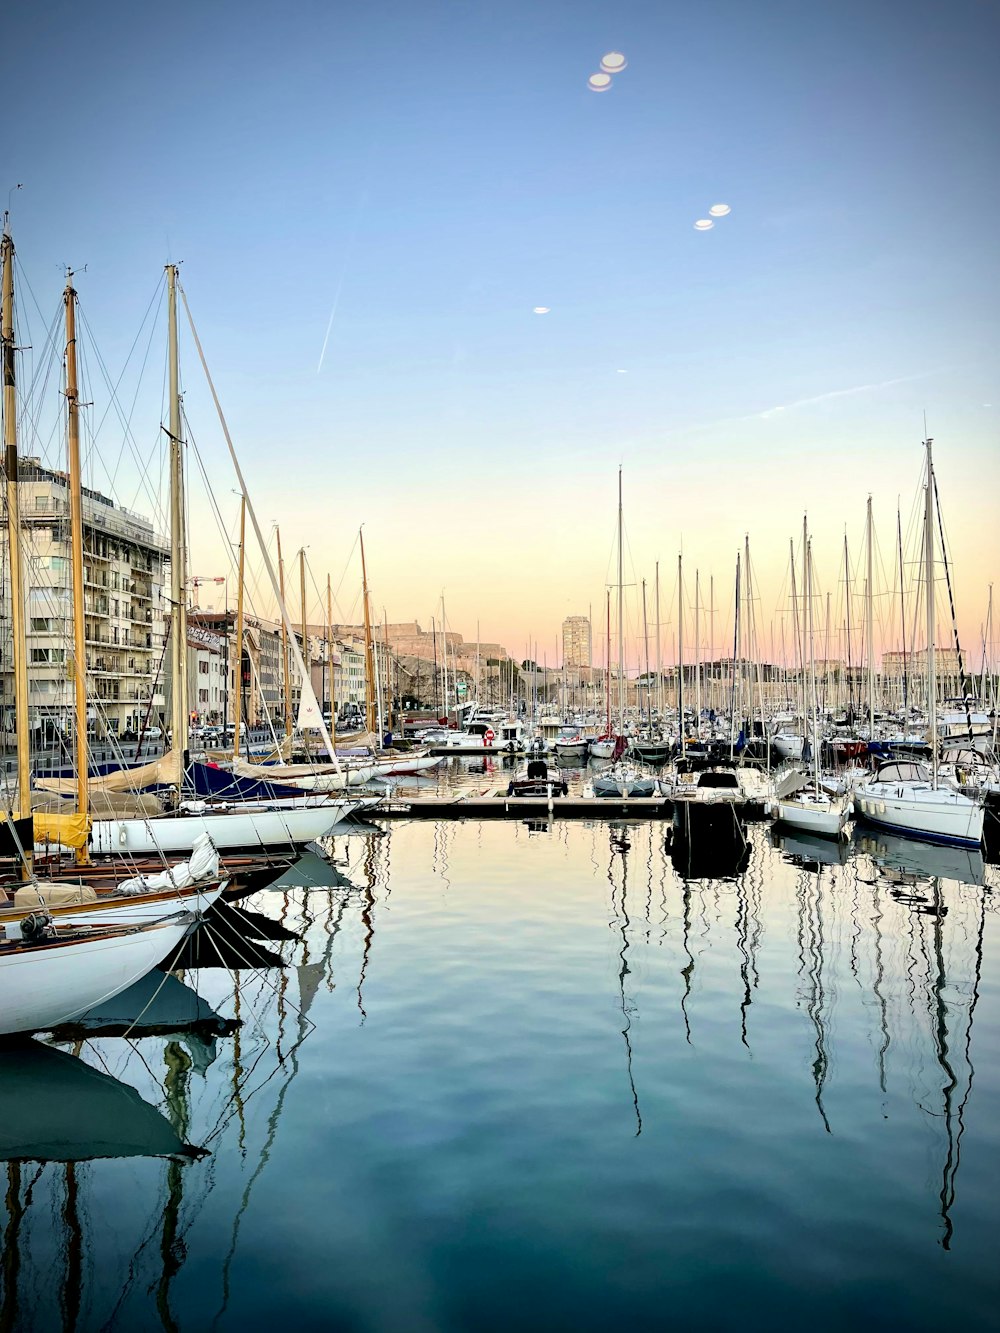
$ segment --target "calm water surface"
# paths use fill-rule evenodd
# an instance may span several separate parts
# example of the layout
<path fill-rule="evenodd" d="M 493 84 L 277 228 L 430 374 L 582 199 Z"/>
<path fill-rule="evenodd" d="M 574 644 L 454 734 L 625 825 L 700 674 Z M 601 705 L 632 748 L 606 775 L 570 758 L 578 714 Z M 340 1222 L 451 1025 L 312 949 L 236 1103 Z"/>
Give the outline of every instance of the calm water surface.
<path fill-rule="evenodd" d="M 518 823 L 406 824 L 334 840 L 335 868 L 314 857 L 245 905 L 268 919 L 251 927 L 286 968 L 204 966 L 181 977 L 215 1013 L 242 1025 L 214 1038 L 178 1030 L 128 1037 L 78 1034 L 0 1056 L 3 1193 L 0 1328 L 320 1329 L 699 1328 L 996 1327 L 1000 1138 L 1000 989 L 997 869 L 965 854 L 882 841 L 856 845 L 841 858 L 822 844 L 777 844 L 766 825 L 750 825 L 750 858 L 731 879 L 683 879 L 659 825 L 558 824 L 543 832 Z M 183 1142 L 209 1151 L 198 1159 L 169 1154 Z M 194 1000 L 178 987 L 173 1012 Z"/>

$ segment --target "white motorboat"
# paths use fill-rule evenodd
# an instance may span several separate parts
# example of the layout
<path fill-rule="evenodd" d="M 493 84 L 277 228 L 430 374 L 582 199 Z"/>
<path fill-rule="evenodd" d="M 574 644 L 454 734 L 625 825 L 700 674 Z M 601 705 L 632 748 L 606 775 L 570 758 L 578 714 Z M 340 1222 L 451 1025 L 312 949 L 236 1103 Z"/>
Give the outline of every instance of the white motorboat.
<path fill-rule="evenodd" d="M 0 941 L 0 1033 L 11 1034 L 47 1029 L 67 1021 L 123 991 L 175 952 L 198 918 L 186 912 L 134 928 L 81 928 L 62 935 L 36 918 L 37 931 L 33 940 Z"/>
<path fill-rule="evenodd" d="M 576 759 L 582 759 L 586 757 L 588 751 L 589 741 L 578 728 L 572 726 L 561 728 L 553 743 L 554 750 L 557 757 Z"/>

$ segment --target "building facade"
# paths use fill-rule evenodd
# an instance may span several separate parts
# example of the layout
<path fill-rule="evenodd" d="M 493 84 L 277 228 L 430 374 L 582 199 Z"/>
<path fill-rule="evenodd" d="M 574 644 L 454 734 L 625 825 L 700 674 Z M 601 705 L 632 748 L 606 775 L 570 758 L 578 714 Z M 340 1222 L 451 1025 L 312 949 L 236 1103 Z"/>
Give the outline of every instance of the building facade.
<path fill-rule="evenodd" d="M 138 732 L 144 723 L 162 726 L 165 718 L 164 635 L 164 586 L 168 579 L 169 545 L 146 518 L 114 503 L 98 491 L 83 487 L 84 561 L 84 614 L 88 700 L 88 732 L 97 738 Z M 68 475 L 48 468 L 34 458 L 23 458 L 19 470 L 29 678 L 29 725 L 46 736 L 71 733 L 74 723 L 74 647 Z M 0 612 L 0 699 L 4 730 L 14 729 L 14 705 L 9 572 L 5 561 Z M 5 512 L 0 518 L 4 546 L 7 541 Z"/>
<path fill-rule="evenodd" d="M 590 668 L 592 664 L 592 646 L 591 623 L 589 617 L 581 616 L 570 616 L 563 620 L 562 632 L 563 667 Z"/>

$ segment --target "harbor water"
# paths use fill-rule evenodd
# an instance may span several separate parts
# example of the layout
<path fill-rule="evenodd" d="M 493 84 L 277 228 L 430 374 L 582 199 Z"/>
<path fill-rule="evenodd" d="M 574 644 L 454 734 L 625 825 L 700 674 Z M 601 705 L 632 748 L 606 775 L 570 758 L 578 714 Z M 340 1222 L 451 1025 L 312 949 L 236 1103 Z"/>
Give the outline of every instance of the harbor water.
<path fill-rule="evenodd" d="M 995 1327 L 1000 1278 L 995 1260 L 1000 1221 L 1000 927 L 997 869 L 975 854 L 856 834 L 849 847 L 784 837 L 763 823 L 747 826 L 748 848 L 709 879 L 676 849 L 662 823 L 397 822 L 345 834 L 248 902 L 154 1001 L 133 999 L 133 1011 L 0 1051 L 1 1328 L 446 1330 L 659 1328 L 796 1329 Z"/>

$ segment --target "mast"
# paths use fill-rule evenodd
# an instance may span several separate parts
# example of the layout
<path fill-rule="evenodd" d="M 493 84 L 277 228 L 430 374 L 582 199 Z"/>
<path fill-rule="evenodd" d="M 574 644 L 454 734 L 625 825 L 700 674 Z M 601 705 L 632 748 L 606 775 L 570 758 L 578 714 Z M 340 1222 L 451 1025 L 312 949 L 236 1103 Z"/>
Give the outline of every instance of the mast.
<path fill-rule="evenodd" d="M 611 635 L 611 598 L 610 589 L 607 589 L 607 619 L 605 688 L 606 696 L 606 725 L 607 735 L 611 737 L 611 705 L 610 682 L 610 657 Z"/>
<path fill-rule="evenodd" d="M 806 545 L 806 558 L 807 580 L 805 591 L 809 650 L 809 705 L 811 718 L 814 781 L 819 790 L 819 751 L 816 712 L 816 681 L 814 641 L 814 623 L 811 538 Z"/>
<path fill-rule="evenodd" d="M 873 603 L 873 549 L 872 508 L 871 495 L 867 501 L 866 546 L 867 573 L 866 578 L 866 623 L 868 692 L 869 739 L 874 739 L 874 713 L 875 709 L 874 698 L 874 626 Z"/>
<path fill-rule="evenodd" d="M 694 621 L 695 669 L 696 705 L 697 718 L 696 733 L 699 741 L 701 737 L 702 691 L 700 649 L 700 571 L 696 568 Z"/>
<path fill-rule="evenodd" d="M 363 582 L 363 604 L 365 643 L 365 662 L 366 684 L 365 707 L 366 729 L 373 733 L 376 724 L 375 711 L 375 694 L 374 659 L 370 613 L 369 595 L 363 537 L 363 531 L 359 528 L 359 535 Z"/>
<path fill-rule="evenodd" d="M 741 553 L 737 550 L 735 581 L 733 646 L 730 697 L 730 759 L 733 758 L 736 736 L 736 699 L 739 656 L 741 604 L 740 569 Z"/>
<path fill-rule="evenodd" d="M 243 710 L 243 650 L 244 616 L 245 544 L 245 528 L 246 506 L 245 497 L 241 496 L 237 609 L 236 642 L 236 676 L 235 685 L 236 703 L 234 721 L 233 756 L 238 759 L 240 751 L 241 729 Z"/>
<path fill-rule="evenodd" d="M 678 718 L 681 756 L 685 754 L 684 690 L 683 685 L 683 592 L 682 553 L 678 557 Z"/>
<path fill-rule="evenodd" d="M 622 503 L 622 469 L 620 465 L 618 475 L 618 530 L 617 553 L 618 595 L 617 609 L 618 613 L 618 677 L 619 735 L 625 735 L 624 629 L 623 620 L 623 526 Z"/>
<path fill-rule="evenodd" d="M 642 588 L 643 630 L 645 655 L 645 669 L 647 692 L 647 724 L 652 740 L 652 706 L 651 685 L 649 677 L 649 643 L 647 621 L 646 592 L 646 580 L 642 579 Z"/>
<path fill-rule="evenodd" d="M 83 529 L 75 316 L 77 294 L 72 285 L 73 272 L 69 272 L 64 295 L 66 318 L 66 396 L 68 412 L 68 436 L 74 641 L 75 729 L 75 756 L 78 796 L 77 811 L 85 817 L 89 814 L 86 673 Z M 86 852 L 84 848 L 78 854 L 78 860 L 86 860 Z"/>
<path fill-rule="evenodd" d="M 933 514 L 934 500 L 934 477 L 932 455 L 932 441 L 929 437 L 925 442 L 926 453 L 925 530 L 924 538 L 927 641 L 927 669 L 928 715 L 932 770 L 932 787 L 936 788 L 938 779 L 938 757 L 935 638 L 936 634 L 934 585 L 934 558 L 935 552 Z"/>
<path fill-rule="evenodd" d="M 281 639 L 284 685 L 284 708 L 286 737 L 291 738 L 293 728 L 292 719 L 289 638 L 286 614 L 283 612 L 281 626 Z M 283 609 L 287 607 L 285 591 L 284 566 L 281 547 L 280 529 L 276 527 L 279 583 L 279 591 Z"/>
<path fill-rule="evenodd" d="M 846 635 L 846 662 L 848 682 L 849 722 L 850 727 L 854 725 L 854 686 L 851 641 L 851 587 L 847 536 L 845 531 L 844 543 Z"/>
<path fill-rule="evenodd" d="M 187 613 L 187 545 L 185 523 L 183 449 L 182 445 L 178 361 L 177 316 L 177 266 L 167 264 L 168 308 L 168 395 L 169 407 L 168 430 L 170 450 L 171 564 L 171 574 L 172 748 L 180 757 L 182 769 L 187 767 L 188 751 Z"/>
<path fill-rule="evenodd" d="M 714 617 L 715 613 L 714 598 L 714 575 L 710 575 L 710 607 L 709 611 L 710 631 L 710 658 L 708 683 L 709 705 L 710 712 L 715 710 L 714 693 L 715 667 L 714 646 Z M 710 733 L 714 736 L 715 728 L 713 722 Z"/>
<path fill-rule="evenodd" d="M 5 216 L 2 244 L 2 312 L 0 316 L 0 336 L 2 340 L 4 457 L 6 480 L 6 512 L 11 595 L 11 621 L 18 786 L 18 809 L 21 816 L 31 814 L 28 682 L 28 669 L 19 495 L 19 476 L 14 318 L 13 242 Z M 26 855 L 31 855 L 31 848 L 25 848 Z"/>
<path fill-rule="evenodd" d="M 311 673 L 308 643 L 306 599 L 305 558 L 305 547 L 299 548 L 300 601 L 301 621 L 302 656 L 306 671 Z"/>
<path fill-rule="evenodd" d="M 902 701 L 904 712 L 908 712 L 908 679 L 906 645 L 906 628 L 903 554 L 900 511 L 897 504 L 897 541 L 898 563 L 900 583 L 900 603 L 902 646 Z"/>
<path fill-rule="evenodd" d="M 331 722 L 330 726 L 331 738 L 335 740 L 336 714 L 334 698 L 335 680 L 332 629 L 332 607 L 331 580 L 328 572 L 326 588 L 326 649 Z"/>
<path fill-rule="evenodd" d="M 663 726 L 662 668 L 661 635 L 660 602 L 659 561 L 657 560 L 655 566 L 655 608 L 656 630 L 656 664 L 657 686 L 657 710 L 661 735 Z"/>

